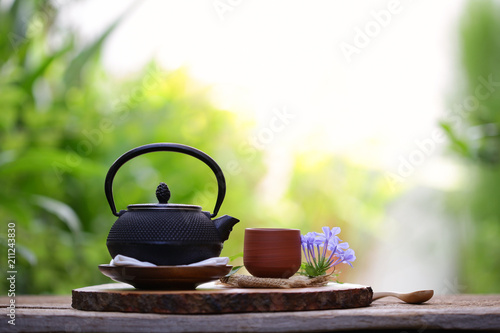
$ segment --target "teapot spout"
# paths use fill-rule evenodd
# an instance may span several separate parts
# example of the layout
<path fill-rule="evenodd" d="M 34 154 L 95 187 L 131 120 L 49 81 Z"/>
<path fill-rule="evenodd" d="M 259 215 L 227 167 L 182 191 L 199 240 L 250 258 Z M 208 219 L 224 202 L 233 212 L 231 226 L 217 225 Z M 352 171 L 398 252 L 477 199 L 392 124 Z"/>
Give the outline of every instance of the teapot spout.
<path fill-rule="evenodd" d="M 213 221 L 222 241 L 223 242 L 228 239 L 230 232 L 231 232 L 234 225 L 239 222 L 239 219 L 226 215 L 223 216 L 218 218 L 214 220 Z"/>

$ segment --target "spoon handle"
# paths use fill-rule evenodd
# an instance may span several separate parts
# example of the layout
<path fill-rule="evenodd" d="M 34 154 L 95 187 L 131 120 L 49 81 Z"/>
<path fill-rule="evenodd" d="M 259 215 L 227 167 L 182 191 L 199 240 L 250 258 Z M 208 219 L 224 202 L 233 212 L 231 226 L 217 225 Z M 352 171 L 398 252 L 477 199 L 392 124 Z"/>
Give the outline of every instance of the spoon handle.
<path fill-rule="evenodd" d="M 390 296 L 395 297 L 407 303 L 414 304 L 419 304 L 427 301 L 433 297 L 434 291 L 432 290 L 421 290 L 408 293 L 384 292 L 377 292 L 373 294 L 372 301 L 385 297 Z"/>
<path fill-rule="evenodd" d="M 399 296 L 399 294 L 391 292 L 377 292 L 373 293 L 372 301 L 376 300 L 381 298 L 390 296 L 397 297 Z"/>

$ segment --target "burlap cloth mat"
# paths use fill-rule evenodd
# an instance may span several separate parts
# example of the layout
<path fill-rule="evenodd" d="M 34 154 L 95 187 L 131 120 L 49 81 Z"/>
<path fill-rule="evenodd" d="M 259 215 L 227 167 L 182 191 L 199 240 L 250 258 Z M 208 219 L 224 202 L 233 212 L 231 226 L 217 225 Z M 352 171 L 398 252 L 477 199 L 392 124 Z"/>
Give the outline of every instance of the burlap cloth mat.
<path fill-rule="evenodd" d="M 315 287 L 324 286 L 328 283 L 330 276 L 328 275 L 324 275 L 312 278 L 304 276 L 298 275 L 293 276 L 287 279 L 277 278 L 262 278 L 246 275 L 234 274 L 228 277 L 219 278 L 221 283 L 229 286 L 243 288 L 294 288 Z"/>

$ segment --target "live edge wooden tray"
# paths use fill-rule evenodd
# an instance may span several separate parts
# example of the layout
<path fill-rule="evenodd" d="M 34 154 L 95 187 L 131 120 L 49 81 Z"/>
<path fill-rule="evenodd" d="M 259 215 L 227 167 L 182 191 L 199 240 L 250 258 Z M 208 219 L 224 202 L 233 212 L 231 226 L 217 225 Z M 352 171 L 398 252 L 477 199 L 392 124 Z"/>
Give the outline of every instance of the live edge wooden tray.
<path fill-rule="evenodd" d="M 151 290 L 138 290 L 125 283 L 113 283 L 75 289 L 72 293 L 72 307 L 80 310 L 178 314 L 200 314 L 223 313 L 252 312 L 266 312 L 319 310 L 364 307 L 370 305 L 373 293 L 371 287 L 360 285 L 331 283 L 323 287 L 279 289 L 228 288 L 211 282 L 199 286 L 196 290 L 159 291 Z"/>

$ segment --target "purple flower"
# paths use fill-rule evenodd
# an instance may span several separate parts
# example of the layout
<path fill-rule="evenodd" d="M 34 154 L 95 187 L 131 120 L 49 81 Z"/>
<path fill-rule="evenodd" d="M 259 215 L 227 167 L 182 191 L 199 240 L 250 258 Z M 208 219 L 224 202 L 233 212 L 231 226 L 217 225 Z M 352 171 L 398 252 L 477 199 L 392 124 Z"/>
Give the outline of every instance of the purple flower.
<path fill-rule="evenodd" d="M 324 275 L 330 269 L 341 263 L 348 263 L 352 268 L 352 263 L 356 258 L 353 250 L 349 248 L 349 243 L 343 242 L 337 235 L 342 231 L 338 226 L 331 229 L 328 227 L 322 227 L 323 233 L 311 232 L 301 236 L 302 249 L 307 262 L 303 264 L 303 272 L 300 273 L 311 277 L 315 276 Z M 328 255 L 327 250 L 331 251 Z"/>
<path fill-rule="evenodd" d="M 354 250 L 350 249 L 347 249 L 344 253 L 344 258 L 342 262 L 342 263 L 346 263 L 350 265 L 352 268 L 352 262 L 356 260 L 356 258 Z"/>
<path fill-rule="evenodd" d="M 317 242 L 324 243 L 326 242 L 330 244 L 337 244 L 341 241 L 339 237 L 337 236 L 341 231 L 340 227 L 335 227 L 330 230 L 329 227 L 322 227 L 323 233 L 314 233 L 317 237 Z"/>

